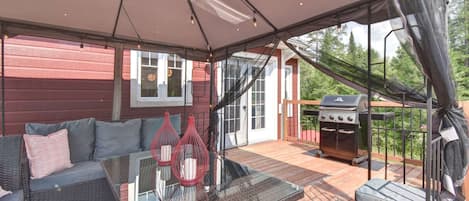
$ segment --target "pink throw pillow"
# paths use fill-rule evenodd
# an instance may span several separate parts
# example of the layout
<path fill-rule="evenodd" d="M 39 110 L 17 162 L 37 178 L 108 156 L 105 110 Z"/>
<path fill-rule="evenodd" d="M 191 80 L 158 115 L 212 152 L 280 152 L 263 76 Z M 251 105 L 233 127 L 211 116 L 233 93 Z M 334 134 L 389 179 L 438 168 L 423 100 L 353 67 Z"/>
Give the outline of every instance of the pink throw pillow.
<path fill-rule="evenodd" d="M 0 198 L 1 198 L 7 195 L 13 193 L 11 191 L 7 191 L 3 189 L 2 188 L 0 185 Z"/>
<path fill-rule="evenodd" d="M 25 143 L 27 155 L 29 162 L 31 175 L 31 179 L 37 179 L 42 178 L 51 174 L 55 172 L 63 170 L 72 167 L 70 156 L 68 137 L 68 132 L 66 129 L 62 129 L 46 136 L 25 134 L 23 136 Z"/>

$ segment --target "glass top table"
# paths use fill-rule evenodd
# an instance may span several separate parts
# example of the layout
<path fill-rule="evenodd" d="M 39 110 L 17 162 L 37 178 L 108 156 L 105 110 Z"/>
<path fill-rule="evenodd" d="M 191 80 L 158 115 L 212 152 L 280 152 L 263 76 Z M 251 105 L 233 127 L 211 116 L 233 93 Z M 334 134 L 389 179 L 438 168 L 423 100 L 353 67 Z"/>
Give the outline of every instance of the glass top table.
<path fill-rule="evenodd" d="M 303 198 L 304 192 L 302 188 L 296 185 L 273 177 L 254 170 L 227 159 L 222 159 L 218 160 L 217 165 L 218 184 L 210 186 L 204 186 L 204 184 L 200 184 L 190 187 L 185 187 L 179 184 L 177 179 L 172 175 L 171 166 L 158 166 L 156 161 L 152 158 L 150 152 L 146 151 L 109 159 L 102 161 L 101 163 L 105 171 L 107 179 L 111 186 L 116 200 L 125 201 L 155 201 L 178 200 L 184 201 L 215 200 L 264 200 L 268 201 L 279 200 L 297 200 Z M 222 185 L 220 181 L 224 181 Z"/>

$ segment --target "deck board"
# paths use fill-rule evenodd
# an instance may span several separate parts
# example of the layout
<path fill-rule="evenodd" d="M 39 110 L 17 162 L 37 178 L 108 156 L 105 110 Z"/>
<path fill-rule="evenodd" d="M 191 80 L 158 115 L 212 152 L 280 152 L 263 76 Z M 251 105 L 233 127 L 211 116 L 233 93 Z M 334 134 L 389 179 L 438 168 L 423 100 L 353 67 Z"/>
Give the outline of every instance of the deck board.
<path fill-rule="evenodd" d="M 317 158 L 310 152 L 318 148 L 314 146 L 281 141 L 272 141 L 231 149 L 226 151 L 226 157 L 230 159 L 283 180 L 294 183 L 303 187 L 305 192 L 305 196 L 303 200 L 353 200 L 355 190 L 367 181 L 367 166 L 366 162 L 356 166 L 351 166 L 349 163 L 329 158 Z M 406 183 L 417 187 L 421 187 L 422 175 L 422 171 L 421 167 L 410 165 L 406 165 Z M 402 164 L 398 163 L 388 164 L 388 180 L 403 182 L 402 174 L 403 170 Z M 384 162 L 376 160 L 372 162 L 373 169 L 372 174 L 373 178 L 384 178 Z"/>

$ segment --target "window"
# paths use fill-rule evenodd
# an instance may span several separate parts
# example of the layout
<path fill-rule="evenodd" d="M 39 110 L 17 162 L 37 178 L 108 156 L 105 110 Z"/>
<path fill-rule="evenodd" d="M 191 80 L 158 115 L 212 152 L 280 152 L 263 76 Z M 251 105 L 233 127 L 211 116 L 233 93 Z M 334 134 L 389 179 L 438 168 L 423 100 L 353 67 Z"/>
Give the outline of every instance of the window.
<path fill-rule="evenodd" d="M 252 118 L 252 129 L 256 129 L 265 128 L 265 71 L 262 71 L 262 72 L 259 77 L 254 83 L 251 90 L 252 97 L 251 103 L 252 111 L 252 115 L 251 120 Z M 252 75 L 254 76 L 261 68 L 254 66 L 252 66 Z"/>
<path fill-rule="evenodd" d="M 192 86 L 191 82 L 192 74 L 192 62 L 188 60 L 187 61 L 175 54 L 157 53 L 153 52 L 133 51 L 132 49 L 131 54 L 131 107 L 154 107 L 177 106 L 184 106 L 184 102 L 188 105 L 192 105 Z M 185 72 L 185 64 L 187 64 L 187 72 Z M 185 90 L 186 94 L 184 95 Z"/>

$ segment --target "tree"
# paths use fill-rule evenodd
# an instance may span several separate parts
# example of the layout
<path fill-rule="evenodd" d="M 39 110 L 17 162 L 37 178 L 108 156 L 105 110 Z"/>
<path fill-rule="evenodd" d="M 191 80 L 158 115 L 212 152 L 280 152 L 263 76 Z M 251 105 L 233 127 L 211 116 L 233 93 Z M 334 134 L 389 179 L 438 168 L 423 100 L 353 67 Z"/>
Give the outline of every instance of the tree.
<path fill-rule="evenodd" d="M 351 32 L 349 38 L 348 48 L 347 57 L 349 61 L 353 64 L 357 64 L 357 59 L 358 61 L 357 54 L 357 45 L 354 38 L 353 32 Z"/>
<path fill-rule="evenodd" d="M 449 4 L 448 27 L 449 47 L 451 63 L 453 68 L 453 73 L 455 81 L 457 86 L 458 98 L 461 100 L 465 100 L 469 99 L 469 79 L 466 78 L 469 77 L 469 0 L 454 0 Z"/>
<path fill-rule="evenodd" d="M 391 60 L 388 66 L 387 72 L 388 76 L 387 78 L 393 80 L 397 80 L 405 84 L 410 87 L 416 89 L 421 89 L 424 85 L 424 77 L 422 73 L 417 66 L 412 58 L 405 49 L 409 46 L 405 44 L 399 47 L 396 51 L 396 55 Z"/>

